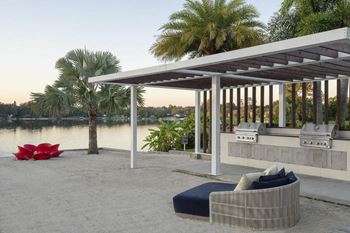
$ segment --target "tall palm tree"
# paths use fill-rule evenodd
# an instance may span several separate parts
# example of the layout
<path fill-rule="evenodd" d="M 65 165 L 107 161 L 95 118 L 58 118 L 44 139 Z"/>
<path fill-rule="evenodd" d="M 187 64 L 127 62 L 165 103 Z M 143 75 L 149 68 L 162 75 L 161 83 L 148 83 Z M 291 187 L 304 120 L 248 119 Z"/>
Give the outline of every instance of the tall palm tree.
<path fill-rule="evenodd" d="M 252 6 L 246 4 L 244 0 L 186 0 L 182 10 L 174 13 L 169 17 L 169 22 L 165 24 L 160 28 L 161 32 L 156 41 L 152 46 L 150 50 L 154 55 L 162 60 L 178 60 L 187 55 L 191 58 L 213 54 L 232 50 L 259 44 L 264 41 L 264 24 L 257 20 L 258 14 L 256 9 Z"/>
<path fill-rule="evenodd" d="M 274 15 L 268 25 L 268 30 L 272 41 L 282 40 L 324 31 L 350 26 L 350 0 L 284 0 L 278 13 Z M 341 93 L 347 93 L 349 84 L 348 79 L 341 79 Z M 346 102 L 347 95 L 341 95 L 341 103 L 342 109 L 346 109 L 347 101 Z M 341 123 L 345 121 L 345 111 L 340 111 L 340 117 Z M 318 116 L 322 116 L 322 109 L 318 107 Z M 321 103 L 321 96 L 318 94 L 318 102 Z"/>
<path fill-rule="evenodd" d="M 39 93 L 32 93 L 33 105 L 33 110 L 39 112 L 53 116 L 59 116 L 63 114 L 67 114 L 71 110 L 72 106 L 80 108 L 87 112 L 89 120 L 89 141 L 88 154 L 98 154 L 97 137 L 97 115 L 98 111 L 108 112 L 112 113 L 128 107 L 130 98 L 130 90 L 124 87 L 91 83 L 88 83 L 88 77 L 103 75 L 117 72 L 120 70 L 119 61 L 114 55 L 109 52 L 92 52 L 85 49 L 76 49 L 67 53 L 65 57 L 59 59 L 56 63 L 56 68 L 59 72 L 59 77 L 52 86 L 48 85 L 43 94 Z M 139 105 L 143 105 L 143 96 L 144 90 L 139 87 L 137 99 Z"/>

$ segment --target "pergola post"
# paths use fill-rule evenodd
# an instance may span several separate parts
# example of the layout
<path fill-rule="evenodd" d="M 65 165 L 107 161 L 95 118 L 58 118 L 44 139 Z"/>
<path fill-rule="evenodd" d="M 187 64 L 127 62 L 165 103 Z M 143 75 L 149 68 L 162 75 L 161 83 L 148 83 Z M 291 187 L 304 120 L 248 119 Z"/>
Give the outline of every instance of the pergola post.
<path fill-rule="evenodd" d="M 279 87 L 279 127 L 286 127 L 286 91 L 285 84 L 280 84 Z"/>
<path fill-rule="evenodd" d="M 137 152 L 137 88 L 135 85 L 131 85 L 133 86 L 130 86 L 131 92 L 130 91 L 131 99 L 130 97 L 131 102 L 130 107 L 130 114 L 131 132 L 131 150 L 130 148 L 131 154 L 131 168 L 134 168 L 135 166 L 135 159 Z"/>
<path fill-rule="evenodd" d="M 195 91 L 195 154 L 199 154 L 200 152 L 200 136 L 201 138 L 200 129 L 200 91 Z"/>
<path fill-rule="evenodd" d="M 220 174 L 220 84 L 220 76 L 213 76 L 212 79 L 212 116 L 211 123 L 212 135 L 211 139 L 212 143 L 211 142 L 212 147 L 211 166 L 211 173 L 212 175 L 216 175 Z"/>

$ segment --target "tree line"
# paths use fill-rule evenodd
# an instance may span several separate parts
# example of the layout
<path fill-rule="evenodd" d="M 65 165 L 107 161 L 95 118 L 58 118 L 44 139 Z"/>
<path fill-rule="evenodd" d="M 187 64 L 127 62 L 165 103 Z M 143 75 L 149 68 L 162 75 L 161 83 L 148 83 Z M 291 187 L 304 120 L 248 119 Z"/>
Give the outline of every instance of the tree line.
<path fill-rule="evenodd" d="M 151 118 L 155 119 L 168 117 L 173 116 L 177 114 L 188 116 L 194 113 L 194 106 L 182 106 L 170 105 L 168 106 L 153 107 L 151 106 L 142 106 L 138 108 L 138 118 L 142 120 Z M 18 105 L 15 102 L 11 104 L 0 103 L 0 119 L 8 119 L 9 117 L 13 119 L 22 118 L 37 118 L 42 117 L 47 118 L 52 116 L 51 114 L 42 112 L 37 112 L 33 111 L 34 107 L 32 101 L 29 101 Z M 104 112 L 100 112 L 96 115 L 99 117 L 105 117 L 113 119 L 125 118 L 125 119 L 129 117 L 130 113 L 129 109 L 123 109 L 119 111 L 114 113 Z M 87 117 L 86 112 L 79 108 L 72 106 L 71 107 L 70 111 L 65 114 L 60 114 L 58 120 L 62 117 Z"/>

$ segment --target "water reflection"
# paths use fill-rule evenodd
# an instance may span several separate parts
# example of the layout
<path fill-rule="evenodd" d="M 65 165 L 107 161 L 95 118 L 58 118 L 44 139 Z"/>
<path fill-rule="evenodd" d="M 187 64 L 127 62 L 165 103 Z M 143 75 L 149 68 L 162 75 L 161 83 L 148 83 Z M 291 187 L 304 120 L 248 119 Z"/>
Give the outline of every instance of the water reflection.
<path fill-rule="evenodd" d="M 22 145 L 27 143 L 36 144 L 44 142 L 55 143 L 60 143 L 63 149 L 68 149 L 87 148 L 88 142 L 88 123 L 86 120 L 64 121 L 14 121 L 10 122 L 4 121 L 0 121 L 0 156 L 8 155 L 16 150 L 16 145 Z M 100 121 L 98 123 L 98 147 L 108 147 L 120 149 L 130 149 L 130 128 L 129 123 L 106 121 Z M 143 140 L 148 134 L 148 129 L 156 128 L 158 123 L 156 122 L 143 121 L 138 123 L 138 149 L 140 150 L 143 144 Z"/>

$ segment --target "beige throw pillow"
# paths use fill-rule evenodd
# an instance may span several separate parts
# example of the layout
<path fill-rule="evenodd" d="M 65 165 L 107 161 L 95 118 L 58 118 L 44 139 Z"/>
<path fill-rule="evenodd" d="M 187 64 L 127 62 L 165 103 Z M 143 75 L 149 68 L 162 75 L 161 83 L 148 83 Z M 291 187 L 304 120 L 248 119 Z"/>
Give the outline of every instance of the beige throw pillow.
<path fill-rule="evenodd" d="M 245 190 L 249 189 L 251 185 L 253 182 L 258 180 L 260 176 L 263 176 L 264 174 L 264 172 L 257 172 L 255 173 L 249 173 L 242 175 L 242 176 L 239 182 L 234 190 L 234 191 L 238 191 Z"/>
<path fill-rule="evenodd" d="M 268 168 L 264 171 L 264 175 L 275 175 L 279 172 L 278 169 L 277 165 L 273 165 L 272 167 Z"/>
<path fill-rule="evenodd" d="M 269 175 L 274 175 L 278 173 L 278 167 L 275 165 L 271 167 L 262 172 L 249 173 L 242 175 L 242 176 L 239 182 L 235 188 L 234 191 L 237 191 L 248 190 L 251 186 L 254 181 L 258 181 L 258 180 L 260 176 Z"/>

